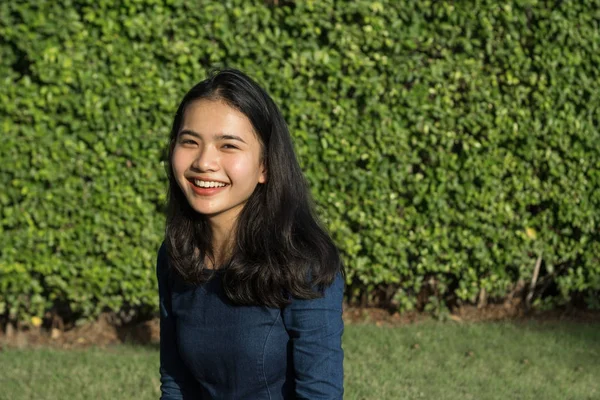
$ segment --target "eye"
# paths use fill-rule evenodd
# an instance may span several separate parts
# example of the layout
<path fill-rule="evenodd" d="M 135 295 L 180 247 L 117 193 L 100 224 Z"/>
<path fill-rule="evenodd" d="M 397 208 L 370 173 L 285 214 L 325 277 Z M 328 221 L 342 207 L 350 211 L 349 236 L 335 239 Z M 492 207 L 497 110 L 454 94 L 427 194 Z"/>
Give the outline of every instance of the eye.
<path fill-rule="evenodd" d="M 187 145 L 194 145 L 197 143 L 193 140 L 189 139 L 181 139 L 180 142 L 180 144 Z"/>
<path fill-rule="evenodd" d="M 232 144 L 224 144 L 222 147 L 222 148 L 227 149 L 238 149 L 238 147 Z"/>

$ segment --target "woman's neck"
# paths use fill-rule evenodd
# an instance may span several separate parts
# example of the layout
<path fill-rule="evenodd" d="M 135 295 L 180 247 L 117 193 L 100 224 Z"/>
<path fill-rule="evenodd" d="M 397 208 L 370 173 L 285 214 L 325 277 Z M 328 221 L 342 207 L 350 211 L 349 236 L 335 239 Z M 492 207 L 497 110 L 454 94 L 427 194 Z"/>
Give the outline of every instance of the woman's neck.
<path fill-rule="evenodd" d="M 234 223 L 222 224 L 211 223 L 212 235 L 212 260 L 206 260 L 209 268 L 214 269 L 218 268 L 232 255 L 233 243 L 233 239 L 235 232 Z"/>

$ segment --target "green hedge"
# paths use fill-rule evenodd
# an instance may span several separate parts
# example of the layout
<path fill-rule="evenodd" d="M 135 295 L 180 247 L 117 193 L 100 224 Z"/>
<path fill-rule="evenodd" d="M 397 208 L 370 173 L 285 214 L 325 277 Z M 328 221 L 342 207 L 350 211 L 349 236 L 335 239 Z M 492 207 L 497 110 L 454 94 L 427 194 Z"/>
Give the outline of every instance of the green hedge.
<path fill-rule="evenodd" d="M 600 285 L 600 136 L 598 132 L 600 108 L 600 2 L 512 1 L 281 1 L 277 2 L 153 0 L 2 1 L 0 8 L 0 108 L 2 140 L 0 144 L 0 316 L 13 321 L 54 314 L 71 318 L 93 317 L 105 309 L 128 313 L 153 311 L 157 304 L 154 271 L 156 251 L 162 239 L 166 180 L 162 153 L 177 104 L 186 90 L 215 66 L 238 66 L 261 82 L 281 106 L 294 137 L 297 151 L 321 213 L 348 265 L 349 301 L 391 301 L 402 309 L 443 307 L 477 302 L 482 296 L 497 301 L 530 281 L 539 254 L 543 260 L 536 292 L 537 305 L 558 305 L 572 302 L 598 308 Z"/>

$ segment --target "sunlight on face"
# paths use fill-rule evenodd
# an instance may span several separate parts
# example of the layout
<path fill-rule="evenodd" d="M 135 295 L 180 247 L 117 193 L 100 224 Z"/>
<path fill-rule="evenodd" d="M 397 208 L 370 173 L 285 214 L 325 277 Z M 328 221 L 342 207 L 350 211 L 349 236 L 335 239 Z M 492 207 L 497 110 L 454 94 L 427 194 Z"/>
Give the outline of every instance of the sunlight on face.
<path fill-rule="evenodd" d="M 250 121 L 244 114 L 222 101 L 201 99 L 187 106 L 173 152 L 172 167 L 177 182 L 192 208 L 199 213 L 208 216 L 213 224 L 230 223 L 235 219 L 258 184 L 266 183 L 266 174 L 261 158 L 262 147 Z"/>

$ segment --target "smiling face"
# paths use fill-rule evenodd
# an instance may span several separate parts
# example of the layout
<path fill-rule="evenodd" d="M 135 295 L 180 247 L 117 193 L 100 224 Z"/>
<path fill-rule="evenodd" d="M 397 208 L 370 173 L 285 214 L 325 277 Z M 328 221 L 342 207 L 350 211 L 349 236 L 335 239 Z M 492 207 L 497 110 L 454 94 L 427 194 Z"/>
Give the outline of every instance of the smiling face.
<path fill-rule="evenodd" d="M 266 174 L 261 157 L 262 147 L 250 121 L 244 114 L 222 101 L 202 99 L 191 103 L 187 106 L 174 146 L 171 160 L 174 177 L 190 205 L 195 211 L 208 217 L 211 223 L 224 228 L 232 224 L 257 185 L 266 182 Z"/>

